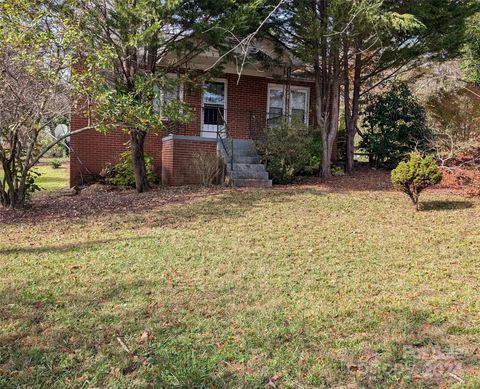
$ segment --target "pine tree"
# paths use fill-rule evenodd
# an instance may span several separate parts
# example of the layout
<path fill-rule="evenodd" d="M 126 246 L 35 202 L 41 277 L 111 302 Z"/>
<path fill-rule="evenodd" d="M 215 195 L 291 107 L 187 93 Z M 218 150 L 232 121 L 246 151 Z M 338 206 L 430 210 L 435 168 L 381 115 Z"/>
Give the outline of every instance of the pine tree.
<path fill-rule="evenodd" d="M 222 51 L 227 50 L 232 32 L 241 37 L 257 26 L 264 13 L 270 9 L 268 1 L 245 1 L 223 0 L 214 2 L 169 0 L 165 1 L 139 0 L 72 0 L 65 9 L 71 16 L 72 23 L 76 25 L 84 43 L 84 50 L 78 54 L 81 71 L 77 73 L 78 85 L 83 85 L 85 93 L 94 104 L 95 111 L 91 116 L 97 121 L 99 129 L 108 131 L 120 124 L 129 135 L 137 192 L 143 192 L 149 189 L 144 160 L 144 141 L 147 133 L 162 130 L 165 124 L 154 108 L 153 102 L 157 96 L 155 89 L 174 89 L 176 84 L 166 75 L 173 71 L 186 80 L 191 76 L 184 65 L 197 55 L 212 47 Z M 178 101 L 168 103 L 162 110 L 162 116 L 181 122 L 189 120 L 188 107 Z"/>

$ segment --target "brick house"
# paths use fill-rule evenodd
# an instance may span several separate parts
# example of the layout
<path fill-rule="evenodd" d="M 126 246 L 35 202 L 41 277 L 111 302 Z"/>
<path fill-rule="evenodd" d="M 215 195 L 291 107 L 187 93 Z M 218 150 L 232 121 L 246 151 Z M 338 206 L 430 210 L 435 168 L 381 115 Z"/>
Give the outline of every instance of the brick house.
<path fill-rule="evenodd" d="M 235 186 L 271 186 L 271 181 L 255 150 L 253 135 L 258 130 L 281 117 L 294 117 L 308 124 L 313 125 L 314 84 L 312 79 L 298 74 L 300 65 L 285 55 L 280 65 L 267 70 L 258 65 L 250 64 L 245 67 L 239 79 L 235 64 L 225 66 L 223 76 L 204 83 L 202 87 L 189 87 L 181 85 L 175 98 L 180 98 L 190 106 L 193 113 L 193 120 L 186 125 L 169 126 L 156 133 L 149 133 L 145 141 L 145 152 L 153 157 L 156 173 L 163 185 L 197 184 L 201 181 L 192 166 L 192 156 L 200 151 L 221 155 L 225 163 L 227 179 Z M 100 173 L 106 165 L 116 163 L 127 146 L 128 135 L 120 130 L 105 135 L 93 129 L 71 136 L 70 179 L 70 186 L 83 184 Z M 218 57 L 213 53 L 206 53 L 192 60 L 191 69 L 206 69 L 214 64 Z M 87 119 L 79 113 L 73 113 L 71 119 L 71 131 L 87 126 Z"/>

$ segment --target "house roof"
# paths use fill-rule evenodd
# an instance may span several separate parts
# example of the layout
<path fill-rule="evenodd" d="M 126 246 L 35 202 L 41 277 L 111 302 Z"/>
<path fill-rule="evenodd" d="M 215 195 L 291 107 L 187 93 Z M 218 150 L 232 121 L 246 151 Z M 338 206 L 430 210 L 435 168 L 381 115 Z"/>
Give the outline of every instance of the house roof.
<path fill-rule="evenodd" d="M 196 56 L 190 62 L 188 66 L 204 70 L 208 70 L 216 66 L 223 66 L 225 73 L 239 74 L 275 78 L 285 78 L 285 68 L 291 68 L 290 78 L 298 80 L 309 81 L 313 80 L 311 73 L 305 68 L 304 63 L 285 48 L 285 47 L 267 39 L 253 40 L 246 48 L 240 45 L 230 52 L 227 52 L 229 61 L 222 61 L 226 54 L 221 54 L 217 49 L 210 49 Z M 164 60 L 168 63 L 168 57 Z M 264 57 L 262 61 L 259 57 Z"/>

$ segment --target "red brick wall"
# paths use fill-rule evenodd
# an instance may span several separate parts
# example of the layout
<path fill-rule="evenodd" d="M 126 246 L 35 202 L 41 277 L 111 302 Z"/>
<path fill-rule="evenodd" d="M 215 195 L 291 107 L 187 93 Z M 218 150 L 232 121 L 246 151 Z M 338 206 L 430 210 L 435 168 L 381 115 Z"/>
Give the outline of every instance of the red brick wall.
<path fill-rule="evenodd" d="M 176 185 L 197 184 L 201 184 L 201 179 L 194 170 L 192 164 L 192 160 L 195 153 L 200 152 L 205 152 L 215 154 L 217 153 L 217 141 L 214 139 L 208 141 L 203 138 L 193 139 L 195 138 L 175 135 L 164 138 L 163 143 L 162 166 L 162 184 L 167 185 Z"/>
<path fill-rule="evenodd" d="M 81 184 L 93 176 L 98 175 L 107 164 L 117 162 L 121 153 L 125 150 L 125 145 L 130 137 L 119 129 L 106 135 L 92 130 L 71 137 L 70 180 L 71 186 Z M 237 75 L 228 74 L 223 77 L 227 79 L 227 121 L 234 137 L 242 139 L 249 138 L 249 115 L 251 111 L 263 114 L 267 111 L 267 92 L 269 83 L 280 83 L 282 82 L 264 77 L 242 76 L 239 81 Z M 201 109 L 202 103 L 201 88 L 185 86 L 183 92 L 184 99 L 192 108 L 194 118 L 192 122 L 187 125 L 179 132 L 183 135 L 199 136 L 201 125 Z M 168 154 L 162 155 L 162 139 L 167 133 L 163 131 L 158 134 L 149 134 L 146 139 L 145 148 L 146 152 L 153 157 L 157 175 L 161 178 L 163 174 L 169 175 L 169 168 L 162 169 L 162 160 L 166 161 L 170 158 Z M 87 126 L 87 119 L 78 113 L 71 116 L 71 131 Z M 314 95 L 313 84 L 302 82 L 292 82 L 292 85 L 310 86 L 310 106 L 313 113 Z M 187 164 L 174 172 L 182 177 L 188 177 Z M 190 147 L 208 148 L 213 146 L 207 146 L 200 142 L 190 143 Z M 176 181 L 171 176 L 161 181 Z M 183 163 L 181 159 L 175 162 Z M 186 184 L 189 179 L 183 179 Z M 311 115 L 310 122 L 314 119 Z"/>
<path fill-rule="evenodd" d="M 128 134 L 119 129 L 106 134 L 101 133 L 95 130 L 91 130 L 72 136 L 70 140 L 71 153 L 70 158 L 70 185 L 80 185 L 89 181 L 96 177 L 106 165 L 117 163 L 121 155 L 128 147 L 127 143 L 129 139 Z M 162 143 L 161 139 L 162 134 L 151 133 L 147 135 L 145 142 L 145 152 L 153 158 L 156 176 L 161 180 Z M 86 126 L 82 119 L 78 117 L 72 116 L 72 130 L 78 129 Z"/>
<path fill-rule="evenodd" d="M 239 80 L 237 74 L 227 74 L 223 76 L 227 81 L 227 115 L 226 120 L 234 138 L 243 139 L 249 139 L 249 117 L 251 112 L 259 114 L 265 114 L 267 110 L 268 84 L 281 84 L 282 81 L 261 77 L 243 75 Z M 190 88 L 185 85 L 183 95 L 185 100 L 192 108 L 194 120 L 186 126 L 185 135 L 199 136 L 201 128 L 202 98 L 200 88 Z M 312 83 L 296 81 L 292 81 L 290 85 L 310 87 L 310 123 L 313 123 L 314 93 L 314 88 Z"/>

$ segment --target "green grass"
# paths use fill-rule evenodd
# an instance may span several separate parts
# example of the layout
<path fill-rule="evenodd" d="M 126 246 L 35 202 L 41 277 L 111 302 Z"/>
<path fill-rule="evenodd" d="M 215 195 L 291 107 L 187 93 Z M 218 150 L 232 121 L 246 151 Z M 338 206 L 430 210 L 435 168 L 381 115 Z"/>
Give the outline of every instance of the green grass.
<path fill-rule="evenodd" d="M 34 170 L 41 174 L 40 175 L 36 182 L 44 191 L 51 191 L 55 190 L 68 188 L 69 175 L 68 166 L 68 159 L 57 159 L 62 162 L 62 166 L 56 170 L 52 168 L 49 163 L 50 159 L 44 159 L 45 164 L 39 165 Z M 0 168 L 0 180 L 3 176 L 3 172 Z"/>
<path fill-rule="evenodd" d="M 150 387 L 261 388 L 271 381 L 270 387 L 329 387 L 353 384 L 366 387 L 426 387 L 430 384 L 414 375 L 423 362 L 418 350 L 431 348 L 456 357 L 468 369 L 462 377 L 472 389 L 480 384 L 472 372 L 478 371 L 478 358 L 474 352 L 480 339 L 480 205 L 478 201 L 428 193 L 424 197 L 426 211 L 415 213 L 403 195 L 391 192 L 354 192 L 332 193 L 300 188 L 296 189 L 222 194 L 190 204 L 108 216 L 0 226 L 0 324 L 0 387 L 94 387 L 135 388 Z"/>
<path fill-rule="evenodd" d="M 37 171 L 41 174 L 37 181 L 38 185 L 45 190 L 49 191 L 67 188 L 69 179 L 68 174 L 68 162 L 63 161 L 61 168 L 54 169 L 49 165 L 44 166 L 40 166 L 35 169 Z"/>

